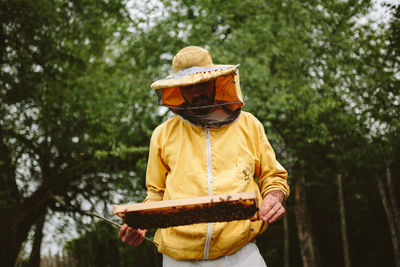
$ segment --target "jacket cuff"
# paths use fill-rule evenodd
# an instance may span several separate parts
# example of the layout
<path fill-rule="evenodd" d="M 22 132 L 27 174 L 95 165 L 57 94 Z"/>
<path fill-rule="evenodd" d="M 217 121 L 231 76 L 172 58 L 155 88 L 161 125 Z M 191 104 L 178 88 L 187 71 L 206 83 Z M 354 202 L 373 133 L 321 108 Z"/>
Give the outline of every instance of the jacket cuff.
<path fill-rule="evenodd" d="M 142 202 L 150 202 L 157 201 L 161 201 L 163 200 L 164 192 L 157 192 L 149 190 L 147 190 L 147 195 L 144 201 Z"/>
<path fill-rule="evenodd" d="M 270 193 L 272 191 L 279 191 L 283 192 L 284 196 L 285 196 L 285 200 L 287 199 L 290 193 L 289 188 L 287 185 L 280 184 L 278 185 L 274 185 L 270 186 L 261 192 L 262 198 L 264 199 L 268 193 Z"/>

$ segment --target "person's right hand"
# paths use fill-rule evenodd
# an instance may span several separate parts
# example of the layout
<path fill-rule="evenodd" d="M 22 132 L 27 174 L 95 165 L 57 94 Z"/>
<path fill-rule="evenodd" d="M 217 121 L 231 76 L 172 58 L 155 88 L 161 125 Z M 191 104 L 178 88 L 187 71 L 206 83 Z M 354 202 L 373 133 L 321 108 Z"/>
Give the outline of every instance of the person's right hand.
<path fill-rule="evenodd" d="M 130 227 L 126 224 L 124 224 L 120 229 L 119 233 L 119 237 L 120 237 L 123 243 L 129 244 L 135 246 L 139 246 L 143 241 L 147 230 L 145 230 L 135 229 Z"/>

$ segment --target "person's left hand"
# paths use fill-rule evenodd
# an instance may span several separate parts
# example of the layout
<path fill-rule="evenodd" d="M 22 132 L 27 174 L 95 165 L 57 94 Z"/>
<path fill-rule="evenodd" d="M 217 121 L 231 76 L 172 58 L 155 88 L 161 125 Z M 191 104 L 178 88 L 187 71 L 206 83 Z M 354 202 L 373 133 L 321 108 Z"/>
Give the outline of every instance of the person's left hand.
<path fill-rule="evenodd" d="M 270 223 L 276 222 L 278 220 L 285 214 L 285 209 L 282 204 L 285 199 L 285 196 L 283 192 L 279 191 L 271 191 L 265 197 L 259 210 L 259 218 L 264 221 Z"/>

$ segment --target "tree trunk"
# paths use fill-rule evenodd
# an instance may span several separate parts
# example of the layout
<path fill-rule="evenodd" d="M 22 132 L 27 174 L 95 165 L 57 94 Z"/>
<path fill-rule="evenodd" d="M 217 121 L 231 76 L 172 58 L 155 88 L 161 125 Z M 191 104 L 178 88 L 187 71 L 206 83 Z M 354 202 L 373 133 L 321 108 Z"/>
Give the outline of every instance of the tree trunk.
<path fill-rule="evenodd" d="M 45 221 L 46 213 L 45 211 L 38 219 L 35 225 L 35 233 L 30 257 L 28 266 L 31 267 L 40 267 L 41 253 L 41 245 L 43 237 L 43 229 Z"/>
<path fill-rule="evenodd" d="M 394 188 L 392 180 L 392 176 L 389 164 L 390 163 L 386 163 L 386 172 L 388 189 L 390 200 L 393 211 L 394 219 L 397 235 L 398 238 L 400 238 L 400 211 L 397 203 L 396 196 L 394 192 Z"/>
<path fill-rule="evenodd" d="M 343 251 L 344 263 L 344 267 L 351 267 L 351 262 L 349 252 L 349 248 L 347 234 L 347 228 L 345 212 L 345 207 L 343 193 L 342 175 L 341 174 L 337 174 L 338 192 L 338 200 L 340 215 L 341 228 L 341 232 Z"/>
<path fill-rule="evenodd" d="M 20 212 L 20 204 L 21 196 L 17 186 L 15 176 L 16 168 L 13 163 L 11 151 L 4 141 L 4 137 L 3 130 L 0 124 L 0 230 L 0 254 L 1 263 L 5 266 L 14 266 L 14 264 L 19 255 L 20 249 L 28 234 L 29 228 L 18 224 L 16 218 Z"/>
<path fill-rule="evenodd" d="M 20 252 L 22 246 L 28 235 L 29 229 L 31 227 L 23 226 L 18 227 L 14 223 L 14 226 L 12 222 L 3 224 L 9 227 L 1 229 L 7 229 L 6 231 L 1 231 L 0 238 L 0 247 L 4 248 L 0 250 L 0 258 L 5 266 L 14 266 Z M 10 221 L 12 220 L 7 220 Z"/>
<path fill-rule="evenodd" d="M 396 267 L 400 267 L 400 260 L 399 243 L 399 239 L 396 232 L 395 222 L 394 218 L 393 211 L 387 198 L 384 186 L 383 180 L 381 177 L 377 176 L 377 181 L 378 189 L 382 202 L 386 215 L 389 225 L 390 232 L 393 246 L 393 250 L 394 262 Z"/>
<path fill-rule="evenodd" d="M 283 258 L 284 265 L 282 266 L 287 267 L 291 266 L 290 265 L 290 261 L 289 238 L 289 227 L 288 218 L 288 214 L 286 213 L 283 218 L 284 239 L 284 260 Z"/>
<path fill-rule="evenodd" d="M 317 258 L 317 251 L 313 237 L 311 224 L 309 215 L 307 209 L 306 198 L 306 194 L 304 186 L 305 182 L 304 174 L 301 171 L 295 181 L 295 207 L 296 221 L 298 233 L 299 243 L 303 265 L 303 267 L 315 267 L 319 266 Z"/>
<path fill-rule="evenodd" d="M 0 218 L 0 229 L 9 229 L 9 231 L 0 231 L 0 247 L 6 247 L 8 250 L 0 250 L 0 258 L 7 263 L 6 266 L 13 266 L 18 256 L 20 248 L 27 237 L 30 229 L 47 208 L 48 204 L 52 201 L 51 196 L 51 192 L 55 191 L 65 185 L 65 179 L 61 182 L 54 178 L 47 178 L 37 190 L 28 197 L 20 200 L 20 203 L 15 204 L 9 201 L 1 211 Z"/>
<path fill-rule="evenodd" d="M 0 229 L 7 229 L 7 231 L 0 231 L 0 247 L 7 249 L 0 249 L 0 258 L 5 265 L 6 266 L 13 266 L 18 257 L 22 245 L 28 236 L 28 233 L 32 226 L 41 214 L 45 211 L 47 204 L 44 200 L 39 200 L 38 203 L 32 202 L 30 208 L 25 201 L 19 205 L 11 205 L 7 209 L 3 209 L 3 214 L 0 214 Z M 42 198 L 48 198 L 46 194 Z"/>
<path fill-rule="evenodd" d="M 7 231 L 0 231 L 0 247 L 8 248 L 4 250 L 0 250 L 0 257 L 5 266 L 13 266 L 18 257 L 22 245 L 28 236 L 28 233 L 32 226 L 44 212 L 48 204 L 43 200 L 39 200 L 39 195 L 35 193 L 34 194 L 37 198 L 29 198 L 18 205 L 11 205 L 7 208 L 2 209 L 3 212 L 0 216 L 0 229 L 7 229 Z M 27 202 L 27 201 L 32 199 L 30 207 Z M 45 193 L 42 197 L 49 199 Z M 33 202 L 37 199 L 38 199 L 38 202 Z"/>

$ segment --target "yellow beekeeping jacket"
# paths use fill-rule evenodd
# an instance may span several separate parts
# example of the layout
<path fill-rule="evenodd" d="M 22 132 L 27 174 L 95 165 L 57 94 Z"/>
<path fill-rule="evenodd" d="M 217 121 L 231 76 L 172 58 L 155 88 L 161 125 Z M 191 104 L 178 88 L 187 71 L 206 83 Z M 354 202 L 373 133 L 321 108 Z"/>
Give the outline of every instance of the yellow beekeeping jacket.
<path fill-rule="evenodd" d="M 286 181 L 287 173 L 283 167 L 276 161 L 275 154 L 268 141 L 261 123 L 252 114 L 242 111 L 239 118 L 231 124 L 218 128 L 201 128 L 196 126 L 176 115 L 156 128 L 151 139 L 146 181 L 147 189 L 147 197 L 145 201 L 156 201 L 212 195 L 258 191 L 260 204 L 268 192 L 275 190 L 281 190 L 287 197 L 289 193 L 289 188 Z M 259 235 L 267 228 L 266 222 L 258 221 L 242 220 L 238 221 L 215 223 L 205 223 L 158 229 L 155 236 L 155 242 L 159 244 L 158 249 L 160 253 L 164 253 L 175 259 L 212 259 L 232 254 Z M 258 177 L 258 184 L 254 177 Z"/>

